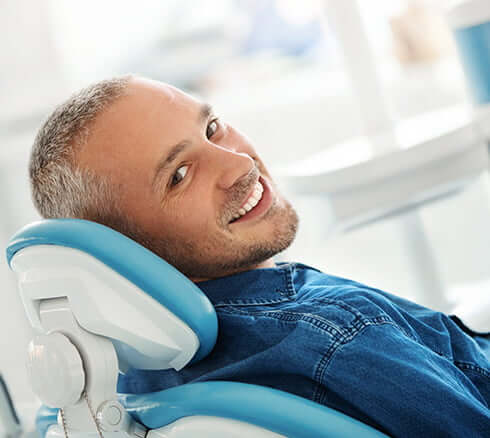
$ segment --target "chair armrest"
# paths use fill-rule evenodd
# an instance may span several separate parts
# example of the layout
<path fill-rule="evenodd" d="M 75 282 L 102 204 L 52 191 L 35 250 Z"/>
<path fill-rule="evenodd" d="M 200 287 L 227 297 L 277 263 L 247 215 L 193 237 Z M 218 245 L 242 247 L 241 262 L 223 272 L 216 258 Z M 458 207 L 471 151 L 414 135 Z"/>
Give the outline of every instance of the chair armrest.
<path fill-rule="evenodd" d="M 151 429 L 157 429 L 168 425 L 182 418 L 197 416 L 204 416 L 224 418 L 245 422 L 291 438 L 329 438 L 333 437 L 380 438 L 387 436 L 357 420 L 330 408 L 285 392 L 255 385 L 232 382 L 200 382 L 183 385 L 154 393 L 140 394 L 120 394 L 120 400 L 130 415 L 138 422 Z M 58 410 L 42 406 L 38 413 L 36 424 L 40 437 L 44 438 L 47 429 L 56 423 Z"/>
<path fill-rule="evenodd" d="M 218 382 L 202 382 L 183 385 L 155 393 L 138 395 L 121 395 L 121 402 L 134 419 L 151 429 L 160 428 L 184 417 L 195 416 L 208 416 L 232 419 L 255 425 L 276 433 L 293 438 L 357 437 L 361 438 L 376 437 L 387 437 L 384 434 L 356 420 L 330 408 L 282 391 L 255 385 L 232 382 Z"/>

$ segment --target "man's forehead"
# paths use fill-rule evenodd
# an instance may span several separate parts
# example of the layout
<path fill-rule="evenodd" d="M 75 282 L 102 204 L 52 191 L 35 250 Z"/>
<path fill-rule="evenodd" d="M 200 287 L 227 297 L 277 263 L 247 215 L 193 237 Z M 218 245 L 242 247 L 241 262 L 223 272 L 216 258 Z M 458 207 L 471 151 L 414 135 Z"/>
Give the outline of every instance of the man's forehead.
<path fill-rule="evenodd" d="M 129 84 L 130 94 L 148 98 L 170 106 L 170 107 L 185 104 L 198 106 L 199 102 L 191 96 L 179 89 L 169 84 L 150 79 L 136 77 L 131 80 Z"/>
<path fill-rule="evenodd" d="M 118 133 L 129 141 L 133 141 L 147 130 L 147 134 L 155 134 L 154 130 L 159 130 L 171 127 L 171 130 L 166 130 L 166 136 L 183 135 L 179 131 L 184 128 L 183 123 L 187 120 L 192 120 L 192 114 L 198 114 L 201 103 L 182 91 L 168 84 L 144 78 L 132 78 L 128 85 L 127 94 L 112 104 L 110 108 L 99 116 L 95 123 L 94 130 L 100 138 L 107 136 L 114 137 Z"/>
<path fill-rule="evenodd" d="M 176 88 L 164 83 L 144 78 L 132 78 L 128 85 L 127 94 L 118 99 L 98 117 L 92 127 L 90 139 L 81 155 L 99 155 L 103 150 L 114 155 L 135 148 L 139 145 L 147 145 L 154 144 L 158 147 L 164 147 L 181 140 L 189 128 L 185 122 L 193 119 L 191 114 L 199 112 L 200 103 Z"/>

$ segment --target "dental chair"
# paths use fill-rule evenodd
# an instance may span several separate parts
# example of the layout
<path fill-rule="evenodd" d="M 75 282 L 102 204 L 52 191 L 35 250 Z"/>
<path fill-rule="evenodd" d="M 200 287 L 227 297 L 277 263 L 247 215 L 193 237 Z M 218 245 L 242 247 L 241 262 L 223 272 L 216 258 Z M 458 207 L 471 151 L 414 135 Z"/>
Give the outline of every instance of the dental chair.
<path fill-rule="evenodd" d="M 34 392 L 44 404 L 38 412 L 36 424 L 42 438 L 80 438 L 99 437 L 171 438 L 242 437 L 267 438 L 385 437 L 382 433 L 337 411 L 291 394 L 269 388 L 234 382 L 204 382 L 187 384 L 154 393 L 140 394 L 116 394 L 118 372 L 124 373 L 130 368 L 179 370 L 206 357 L 214 348 L 218 331 L 217 317 L 212 305 L 196 285 L 155 254 L 114 230 L 96 223 L 74 219 L 55 219 L 37 222 L 23 228 L 12 238 L 7 249 L 7 259 L 12 270 L 17 274 L 21 297 L 30 323 L 37 333 L 29 345 L 28 358 L 28 373 Z"/>

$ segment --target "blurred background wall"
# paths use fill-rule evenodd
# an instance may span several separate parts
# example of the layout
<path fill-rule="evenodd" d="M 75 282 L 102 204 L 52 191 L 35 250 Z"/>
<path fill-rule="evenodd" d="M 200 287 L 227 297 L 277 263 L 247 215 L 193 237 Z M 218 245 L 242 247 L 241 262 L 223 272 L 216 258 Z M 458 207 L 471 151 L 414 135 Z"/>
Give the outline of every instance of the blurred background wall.
<path fill-rule="evenodd" d="M 34 136 L 44 118 L 71 93 L 96 80 L 130 72 L 169 82 L 212 103 L 219 115 L 247 134 L 254 142 L 268 165 L 290 163 L 362 133 L 363 125 L 355 94 L 344 67 L 342 53 L 328 16 L 337 0 L 210 0 L 206 2 L 182 0 L 115 1 L 0 0 L 0 25 L 4 32 L 0 44 L 0 247 L 4 249 L 10 236 L 23 225 L 39 218 L 31 203 L 27 175 L 27 163 Z M 446 1 L 356 0 L 387 98 L 395 120 L 466 102 L 468 98 L 463 76 L 449 32 L 441 16 Z M 400 236 L 396 217 L 345 233 L 332 234 L 322 223 L 322 203 L 295 199 L 301 218 L 301 227 L 297 240 L 287 252 L 287 258 L 313 265 L 329 273 L 352 278 L 406 297 L 424 301 L 407 265 L 406 243 Z M 489 192 L 488 175 L 458 195 L 420 209 L 420 215 L 444 282 L 449 291 L 490 279 Z M 24 367 L 24 354 L 30 333 L 15 286 L 14 278 L 5 263 L 0 263 L 0 369 L 13 391 L 14 400 L 28 416 L 37 402 L 27 385 Z"/>

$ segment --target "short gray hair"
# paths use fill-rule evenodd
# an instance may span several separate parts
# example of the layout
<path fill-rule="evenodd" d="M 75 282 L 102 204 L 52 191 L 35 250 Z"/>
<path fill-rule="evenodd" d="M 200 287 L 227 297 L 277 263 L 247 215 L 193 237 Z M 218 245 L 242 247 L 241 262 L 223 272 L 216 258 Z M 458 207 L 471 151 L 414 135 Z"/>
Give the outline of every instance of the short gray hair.
<path fill-rule="evenodd" d="M 33 202 L 40 215 L 45 218 L 79 218 L 97 221 L 110 226 L 118 220 L 115 216 L 119 210 L 116 190 L 114 190 L 107 176 L 97 175 L 89 169 L 83 169 L 76 165 L 76 153 L 89 140 L 91 126 L 98 116 L 110 105 L 127 92 L 127 87 L 132 75 L 126 75 L 98 82 L 89 86 L 74 94 L 65 102 L 57 107 L 40 128 L 34 142 L 31 153 L 29 167 L 29 175 Z"/>

